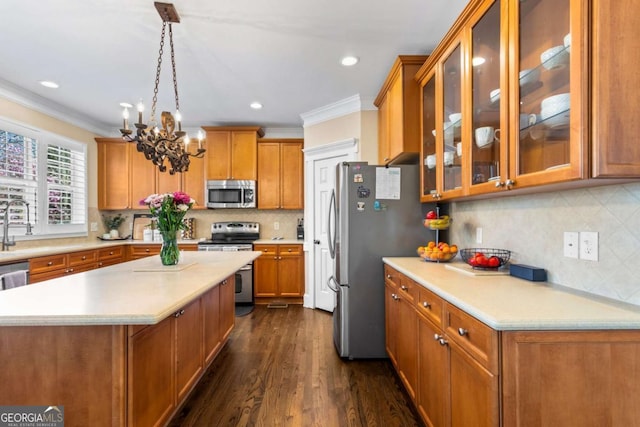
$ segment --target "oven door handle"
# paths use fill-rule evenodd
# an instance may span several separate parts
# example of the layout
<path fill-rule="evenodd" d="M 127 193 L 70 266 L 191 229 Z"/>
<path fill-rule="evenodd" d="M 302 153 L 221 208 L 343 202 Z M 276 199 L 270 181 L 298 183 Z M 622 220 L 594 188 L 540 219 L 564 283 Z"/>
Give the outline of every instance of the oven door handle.
<path fill-rule="evenodd" d="M 248 271 L 252 270 L 252 265 L 246 265 L 242 267 L 238 270 L 241 271 Z"/>

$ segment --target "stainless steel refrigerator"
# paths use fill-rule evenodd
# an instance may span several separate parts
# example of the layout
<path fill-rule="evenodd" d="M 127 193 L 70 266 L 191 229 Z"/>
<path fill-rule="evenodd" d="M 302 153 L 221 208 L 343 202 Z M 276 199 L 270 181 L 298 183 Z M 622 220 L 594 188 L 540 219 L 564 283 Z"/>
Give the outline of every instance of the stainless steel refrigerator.
<path fill-rule="evenodd" d="M 420 204 L 419 175 L 418 165 L 407 165 L 386 167 L 369 165 L 365 162 L 345 162 L 337 165 L 336 186 L 329 204 L 329 250 L 335 261 L 335 273 L 329 280 L 329 286 L 337 293 L 336 306 L 333 313 L 334 343 L 340 356 L 351 359 L 362 358 L 387 358 L 385 348 L 385 326 L 384 281 L 382 256 L 417 256 L 415 248 L 426 243 L 430 233 L 422 224 L 424 207 Z"/>

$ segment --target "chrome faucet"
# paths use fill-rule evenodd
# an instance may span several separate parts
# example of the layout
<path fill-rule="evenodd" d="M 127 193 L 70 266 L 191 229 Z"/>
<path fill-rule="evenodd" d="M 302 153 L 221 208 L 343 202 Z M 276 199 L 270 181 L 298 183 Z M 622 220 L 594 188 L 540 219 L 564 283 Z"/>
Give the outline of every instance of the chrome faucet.
<path fill-rule="evenodd" d="M 32 225 L 30 224 L 29 203 L 23 200 L 19 199 L 8 201 L 0 201 L 0 205 L 6 205 L 4 213 L 3 226 L 2 251 L 7 251 L 9 247 L 15 245 L 15 238 L 11 239 L 8 234 L 9 228 L 9 215 L 10 207 L 15 205 L 22 204 L 26 206 L 27 214 L 26 235 L 32 235 Z"/>

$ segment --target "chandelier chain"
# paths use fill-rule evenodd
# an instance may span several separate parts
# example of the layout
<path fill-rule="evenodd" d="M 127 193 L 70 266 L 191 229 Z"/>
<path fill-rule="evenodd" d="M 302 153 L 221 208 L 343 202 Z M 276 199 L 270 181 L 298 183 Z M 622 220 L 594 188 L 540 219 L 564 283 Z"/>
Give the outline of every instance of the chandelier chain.
<path fill-rule="evenodd" d="M 150 124 L 155 123 L 155 116 L 157 101 L 158 90 L 160 78 L 163 52 L 164 42 L 165 35 L 166 21 L 163 22 L 159 52 L 158 61 L 155 80 L 154 93 L 152 101 L 151 122 Z M 172 52 L 173 50 L 173 46 L 171 46 Z"/>
<path fill-rule="evenodd" d="M 179 101 L 177 80 L 174 49 L 172 33 L 172 26 L 169 22 L 169 32 L 170 48 L 172 67 L 173 82 L 174 88 L 175 97 L 176 111 L 179 111 Z"/>

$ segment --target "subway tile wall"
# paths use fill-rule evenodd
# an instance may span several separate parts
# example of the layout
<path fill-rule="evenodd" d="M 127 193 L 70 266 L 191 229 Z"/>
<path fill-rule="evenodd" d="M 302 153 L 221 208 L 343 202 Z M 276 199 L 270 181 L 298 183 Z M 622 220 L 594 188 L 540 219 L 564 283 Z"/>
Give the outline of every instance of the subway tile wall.
<path fill-rule="evenodd" d="M 461 247 L 480 247 L 508 249 L 512 251 L 512 262 L 546 268 L 549 282 L 640 306 L 640 183 L 634 183 L 548 193 L 496 198 L 478 201 L 455 202 L 451 204 L 450 213 L 453 219 L 449 240 Z M 565 231 L 597 231 L 599 240 L 599 258 L 597 262 L 563 257 L 563 235 Z M 483 231 L 483 241 L 480 245 L 476 243 L 476 227 L 481 227 Z"/>

